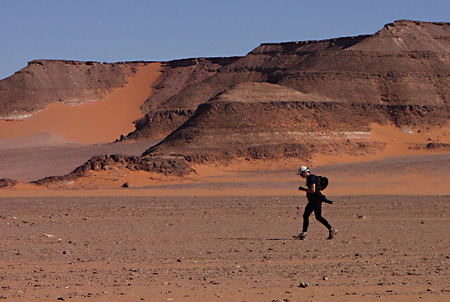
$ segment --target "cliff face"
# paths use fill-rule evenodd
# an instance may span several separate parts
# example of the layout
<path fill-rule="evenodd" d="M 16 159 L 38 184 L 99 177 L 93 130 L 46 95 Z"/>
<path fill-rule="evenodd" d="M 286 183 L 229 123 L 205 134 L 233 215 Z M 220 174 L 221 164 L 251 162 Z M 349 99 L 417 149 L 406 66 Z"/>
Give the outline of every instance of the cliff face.
<path fill-rule="evenodd" d="M 148 63 L 143 62 L 109 63 L 86 62 L 53 60 L 37 60 L 29 62 L 27 66 L 6 79 L 0 81 L 0 117 L 5 118 L 20 118 L 28 115 L 38 110 L 44 109 L 49 103 L 62 102 L 66 104 L 77 105 L 103 99 L 105 95 L 115 88 L 124 86 L 128 82 L 128 78 Z"/>
<path fill-rule="evenodd" d="M 160 104 L 157 110 L 150 110 L 146 117 L 137 123 L 137 130 L 129 136 L 136 139 L 140 137 L 165 136 L 180 126 L 192 116 L 198 106 L 211 100 L 238 84 L 248 82 L 263 82 L 291 88 L 306 95 L 314 95 L 320 99 L 348 104 L 376 104 L 390 106 L 421 105 L 431 107 L 450 106 L 450 23 L 433 23 L 409 21 L 397 21 L 388 25 L 373 35 L 332 39 L 328 40 L 269 44 L 263 44 L 244 57 L 218 69 L 216 73 L 202 81 L 183 86 L 183 89 Z"/>
<path fill-rule="evenodd" d="M 161 75 L 153 86 L 154 91 L 142 107 L 142 112 L 148 112 L 160 108 L 165 102 L 188 86 L 201 82 L 217 73 L 220 68 L 234 62 L 240 58 L 236 57 L 232 57 L 230 58 L 199 58 L 170 61 L 162 64 Z M 181 104 L 177 103 L 175 108 L 179 108 Z"/>
<path fill-rule="evenodd" d="M 274 50 L 278 50 L 279 59 L 276 65 L 282 66 L 282 57 L 289 56 L 289 62 L 268 75 L 268 82 L 290 87 L 305 93 L 316 93 L 342 102 L 353 103 L 443 105 L 448 105 L 450 97 L 449 82 L 450 60 L 450 25 L 445 23 L 431 23 L 407 21 L 399 21 L 387 25 L 374 35 L 351 38 L 336 39 L 318 42 L 281 45 L 264 45 L 252 52 L 263 65 L 273 56 Z"/>
<path fill-rule="evenodd" d="M 295 158 L 307 161 L 317 154 L 335 155 L 342 154 L 356 155 L 375 154 L 385 148 L 386 144 L 371 138 L 371 128 L 372 124 L 385 125 L 394 125 L 399 128 L 412 129 L 425 132 L 433 128 L 448 126 L 450 115 L 449 110 L 442 106 L 348 103 L 326 100 L 314 95 L 304 94 L 289 88 L 273 84 L 263 83 L 243 83 L 208 102 L 201 104 L 192 117 L 158 145 L 147 150 L 144 156 L 171 155 L 183 155 L 190 161 L 196 164 L 206 162 L 225 162 L 237 158 L 273 160 Z"/>
<path fill-rule="evenodd" d="M 204 94 L 208 94 L 207 90 L 211 90 L 208 86 L 202 83 L 212 77 L 222 68 L 234 62 L 240 58 L 232 57 L 230 58 L 202 58 L 179 60 L 167 62 L 162 65 L 161 75 L 153 86 L 153 92 L 141 108 L 144 113 L 147 113 L 145 117 L 135 122 L 136 127 L 136 131 L 128 135 L 128 139 L 157 138 L 163 138 L 187 120 L 193 113 L 199 104 L 191 97 L 195 97 L 189 91 L 197 89 Z M 188 92 L 185 94 L 186 87 Z"/>

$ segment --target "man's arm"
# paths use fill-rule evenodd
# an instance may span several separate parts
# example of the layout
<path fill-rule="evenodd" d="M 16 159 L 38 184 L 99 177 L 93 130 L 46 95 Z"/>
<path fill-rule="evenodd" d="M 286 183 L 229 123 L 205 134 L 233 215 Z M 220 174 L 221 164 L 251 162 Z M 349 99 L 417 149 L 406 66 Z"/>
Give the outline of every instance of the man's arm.
<path fill-rule="evenodd" d="M 309 193 L 315 193 L 316 189 L 316 185 L 317 184 L 313 183 L 310 188 L 300 187 L 299 188 L 300 191 L 303 191 Z"/>

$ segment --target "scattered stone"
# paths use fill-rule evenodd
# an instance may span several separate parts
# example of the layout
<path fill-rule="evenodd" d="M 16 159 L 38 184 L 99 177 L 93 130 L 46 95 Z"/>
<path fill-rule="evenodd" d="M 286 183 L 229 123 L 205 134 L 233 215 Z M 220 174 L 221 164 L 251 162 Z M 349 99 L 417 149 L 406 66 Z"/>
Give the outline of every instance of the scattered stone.
<path fill-rule="evenodd" d="M 356 218 L 360 219 L 364 219 L 367 217 L 364 215 L 360 215 Z"/>
<path fill-rule="evenodd" d="M 130 182 L 127 182 L 122 185 L 123 188 L 127 188 L 131 187 L 131 186 Z"/>
<path fill-rule="evenodd" d="M 304 282 L 301 282 L 298 287 L 303 288 L 305 288 L 309 286 L 309 284 Z"/>

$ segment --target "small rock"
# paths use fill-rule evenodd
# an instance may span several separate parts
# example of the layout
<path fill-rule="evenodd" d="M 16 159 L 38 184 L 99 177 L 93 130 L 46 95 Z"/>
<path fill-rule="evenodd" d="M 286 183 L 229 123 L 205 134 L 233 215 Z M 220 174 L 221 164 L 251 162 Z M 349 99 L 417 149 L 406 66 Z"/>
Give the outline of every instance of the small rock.
<path fill-rule="evenodd" d="M 298 287 L 303 288 L 305 288 L 309 286 L 309 284 L 304 282 L 301 282 Z"/>
<path fill-rule="evenodd" d="M 360 219 L 364 219 L 367 217 L 364 215 L 360 215 L 356 218 Z"/>
<path fill-rule="evenodd" d="M 130 182 L 127 182 L 122 185 L 123 188 L 127 188 L 131 187 L 131 186 Z"/>

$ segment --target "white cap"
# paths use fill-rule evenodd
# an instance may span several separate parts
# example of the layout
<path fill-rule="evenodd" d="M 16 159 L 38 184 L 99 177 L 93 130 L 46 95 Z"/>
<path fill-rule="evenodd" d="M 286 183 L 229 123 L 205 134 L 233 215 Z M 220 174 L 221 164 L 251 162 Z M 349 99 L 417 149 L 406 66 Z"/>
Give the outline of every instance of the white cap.
<path fill-rule="evenodd" d="M 304 166 L 301 166 L 299 169 L 298 173 L 296 174 L 299 175 L 304 172 L 310 172 L 308 167 Z"/>

